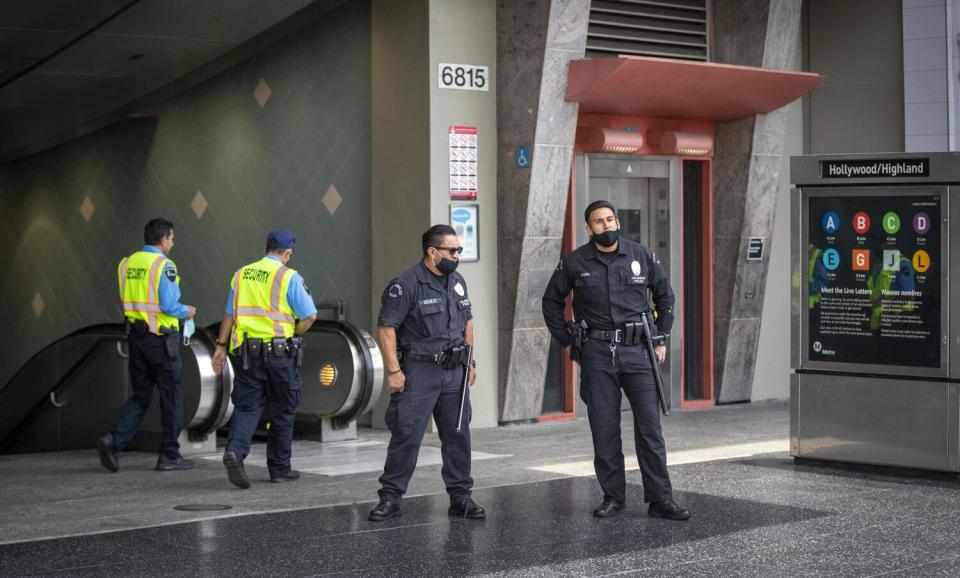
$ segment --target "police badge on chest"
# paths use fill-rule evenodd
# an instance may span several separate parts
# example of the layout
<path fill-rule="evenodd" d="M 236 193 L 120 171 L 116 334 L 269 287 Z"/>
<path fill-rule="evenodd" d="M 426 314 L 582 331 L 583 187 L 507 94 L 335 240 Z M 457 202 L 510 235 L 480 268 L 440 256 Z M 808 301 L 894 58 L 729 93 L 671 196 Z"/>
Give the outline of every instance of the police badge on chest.
<path fill-rule="evenodd" d="M 643 273 L 641 265 L 638 260 L 634 260 L 631 264 L 630 269 L 631 275 L 629 278 L 629 285 L 646 285 L 646 277 Z"/>

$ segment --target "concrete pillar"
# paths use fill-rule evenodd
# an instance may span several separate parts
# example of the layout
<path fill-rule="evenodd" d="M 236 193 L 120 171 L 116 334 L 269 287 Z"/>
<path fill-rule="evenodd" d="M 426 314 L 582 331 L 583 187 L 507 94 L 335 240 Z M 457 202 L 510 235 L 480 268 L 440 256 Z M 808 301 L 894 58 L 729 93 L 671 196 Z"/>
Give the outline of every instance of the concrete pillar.
<path fill-rule="evenodd" d="M 717 124 L 714 170 L 714 189 L 715 337 L 715 382 L 719 390 L 717 402 L 726 403 L 750 400 L 766 283 L 766 279 L 786 130 L 786 108 L 764 115 Z M 715 22 L 714 59 L 719 62 L 779 69 L 790 69 L 796 57 L 801 10 L 801 0 L 719 0 L 714 3 Z M 765 243 L 764 259 L 760 261 L 746 261 L 747 245 L 750 237 L 760 237 Z"/>
<path fill-rule="evenodd" d="M 498 174 L 500 281 L 500 422 L 533 420 L 540 416 L 550 337 L 542 319 L 540 298 L 559 257 L 578 111 L 578 105 L 564 101 L 569 60 L 584 57 L 590 0 L 544 0 L 524 2 L 501 0 L 498 5 L 498 96 L 500 164 Z M 516 168 L 513 157 L 518 146 L 532 150 L 532 162 L 529 168 Z"/>

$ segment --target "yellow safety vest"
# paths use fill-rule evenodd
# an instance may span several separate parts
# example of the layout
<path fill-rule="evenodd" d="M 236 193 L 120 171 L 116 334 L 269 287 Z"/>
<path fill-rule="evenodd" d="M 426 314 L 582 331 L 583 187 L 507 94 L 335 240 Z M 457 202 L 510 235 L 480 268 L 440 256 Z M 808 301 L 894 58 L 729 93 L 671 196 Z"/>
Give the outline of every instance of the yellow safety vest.
<path fill-rule="evenodd" d="M 173 262 L 164 255 L 146 251 L 139 251 L 120 261 L 118 268 L 119 289 L 125 317 L 133 322 L 139 320 L 147 323 L 149 332 L 159 335 L 161 326 L 177 330 L 179 327 L 179 319 L 163 313 L 160 308 L 159 291 L 162 270 L 168 263 L 175 268 Z M 175 282 L 179 285 L 180 279 L 178 275 Z"/>
<path fill-rule="evenodd" d="M 294 335 L 296 321 L 293 310 L 287 301 L 287 291 L 291 280 L 296 271 L 269 257 L 263 259 L 239 269 L 232 279 L 233 298 L 234 326 L 231 337 L 231 352 L 240 346 L 246 338 L 271 339 L 275 337 L 290 337 Z"/>

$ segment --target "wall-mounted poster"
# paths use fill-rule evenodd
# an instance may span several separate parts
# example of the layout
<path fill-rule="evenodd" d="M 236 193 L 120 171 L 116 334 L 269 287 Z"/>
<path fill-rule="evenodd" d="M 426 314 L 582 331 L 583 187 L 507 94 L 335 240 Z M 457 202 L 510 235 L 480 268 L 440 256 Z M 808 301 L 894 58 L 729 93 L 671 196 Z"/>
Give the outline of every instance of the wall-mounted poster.
<path fill-rule="evenodd" d="M 449 126 L 449 183 L 450 199 L 470 201 L 477 199 L 478 183 L 478 132 L 475 126 Z"/>
<path fill-rule="evenodd" d="M 470 262 L 479 260 L 479 243 L 478 220 L 479 204 L 450 204 L 450 223 L 456 232 L 459 242 L 463 249 L 460 260 Z"/>
<path fill-rule="evenodd" d="M 830 196 L 810 196 L 809 203 L 806 265 L 808 337 L 806 354 L 811 361 L 930 368 L 941 368 L 943 272 L 941 197 L 936 195 L 908 194 L 904 191 L 896 195 L 853 194 Z"/>

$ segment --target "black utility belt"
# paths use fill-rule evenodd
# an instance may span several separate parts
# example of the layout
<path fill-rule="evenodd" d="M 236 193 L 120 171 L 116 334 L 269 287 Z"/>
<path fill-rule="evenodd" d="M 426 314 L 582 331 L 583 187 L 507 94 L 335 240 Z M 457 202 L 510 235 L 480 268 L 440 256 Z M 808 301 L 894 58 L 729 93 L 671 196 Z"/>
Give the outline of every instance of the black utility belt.
<path fill-rule="evenodd" d="M 621 328 L 613 330 L 587 330 L 586 336 L 590 339 L 612 343 L 621 343 L 625 345 L 638 345 L 645 342 L 644 331 L 644 327 L 642 322 L 628 322 Z M 656 345 L 662 344 L 665 341 L 666 335 L 651 335 L 651 341 Z"/>
<path fill-rule="evenodd" d="M 618 328 L 614 330 L 599 330 L 589 329 L 586 333 L 587 338 L 612 343 L 618 343 L 626 345 L 638 345 L 644 342 L 644 330 L 642 322 L 628 322 L 622 328 Z"/>
<path fill-rule="evenodd" d="M 432 363 L 443 367 L 446 369 L 453 369 L 459 366 L 467 363 L 468 359 L 467 347 L 461 346 L 437 353 L 432 354 L 428 354 L 408 352 L 402 352 L 402 359 L 407 360 Z"/>
<path fill-rule="evenodd" d="M 130 327 L 131 331 L 139 336 L 152 335 L 156 337 L 166 338 L 169 335 L 180 333 L 178 328 L 167 327 L 163 326 L 159 327 L 159 334 L 154 334 L 149 331 L 149 325 L 142 320 L 135 320 L 130 322 Z"/>
<path fill-rule="evenodd" d="M 284 336 L 270 339 L 248 338 L 240 345 L 240 355 L 246 353 L 249 357 L 256 358 L 263 357 L 270 355 L 277 358 L 290 357 L 295 357 L 304 347 L 303 339 L 299 337 L 284 338 Z"/>

